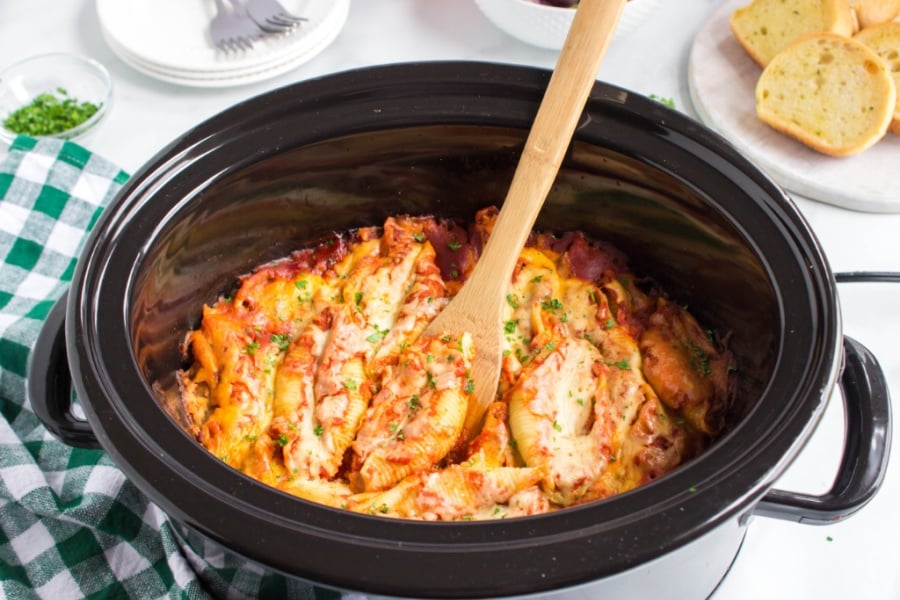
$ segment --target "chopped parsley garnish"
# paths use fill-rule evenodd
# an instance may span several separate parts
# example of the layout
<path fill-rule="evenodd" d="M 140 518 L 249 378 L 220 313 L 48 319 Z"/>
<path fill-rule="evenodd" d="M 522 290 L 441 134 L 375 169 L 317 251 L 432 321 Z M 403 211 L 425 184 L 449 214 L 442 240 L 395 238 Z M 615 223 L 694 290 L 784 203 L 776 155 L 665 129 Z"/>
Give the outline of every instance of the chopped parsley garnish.
<path fill-rule="evenodd" d="M 248 342 L 245 346 L 245 350 L 246 354 L 253 356 L 258 348 L 260 344 L 255 341 L 253 342 Z"/>
<path fill-rule="evenodd" d="M 563 308 L 563 305 L 561 301 L 555 298 L 551 298 L 550 300 L 545 300 L 540 303 L 541 308 L 544 310 L 555 313 L 558 310 Z"/>
<path fill-rule="evenodd" d="M 423 243 L 426 239 L 424 234 L 420 232 L 413 233 L 413 237 L 417 243 Z"/>
<path fill-rule="evenodd" d="M 368 513 L 373 515 L 377 512 L 384 514 L 388 513 L 390 509 L 387 504 L 383 504 L 380 506 L 373 505 L 370 506 Z"/>
<path fill-rule="evenodd" d="M 654 100 L 675 110 L 675 103 L 673 98 L 667 98 L 659 96 L 655 94 L 650 94 L 648 97 L 649 99 Z"/>
<path fill-rule="evenodd" d="M 448 247 L 451 251 L 455 251 L 459 250 L 462 246 L 462 244 L 455 240 L 452 241 L 448 243 Z"/>
<path fill-rule="evenodd" d="M 276 441 L 277 444 L 282 447 L 286 446 L 289 440 L 287 435 L 282 433 L 278 437 Z"/>
<path fill-rule="evenodd" d="M 517 321 L 513 320 L 509 320 L 504 323 L 504 329 L 505 333 L 510 334 L 515 332 L 517 327 Z"/>
<path fill-rule="evenodd" d="M 692 340 L 686 340 L 694 355 L 690 358 L 690 362 L 699 373 L 707 376 L 711 374 L 710 364 L 710 356 Z"/>
<path fill-rule="evenodd" d="M 412 395 L 408 401 L 407 405 L 410 410 L 416 410 L 421 407 L 420 399 L 420 395 Z"/>
<path fill-rule="evenodd" d="M 474 392 L 475 386 L 474 381 L 471 379 L 467 379 L 467 381 L 465 385 L 465 392 L 470 394 Z"/>
<path fill-rule="evenodd" d="M 323 434 L 324 430 L 323 426 L 320 424 L 316 424 L 313 430 L 315 435 L 317 436 L 321 436 Z"/>
<path fill-rule="evenodd" d="M 346 389 L 350 391 L 355 391 L 358 389 L 358 385 L 356 381 L 351 379 L 349 379 L 342 382 L 342 386 Z"/>
<path fill-rule="evenodd" d="M 512 294 L 507 294 L 506 299 L 507 303 L 513 308 L 515 309 L 519 307 L 518 301 L 516 296 Z"/>
<path fill-rule="evenodd" d="M 380 329 L 377 325 L 373 325 L 375 332 L 367 337 L 366 340 L 371 343 L 376 343 L 382 341 L 386 335 L 390 331 L 387 329 Z"/>
<path fill-rule="evenodd" d="M 30 103 L 15 110 L 3 122 L 3 126 L 14 133 L 35 136 L 55 135 L 77 127 L 88 120 L 98 111 L 102 104 L 98 105 L 90 102 L 81 102 L 68 96 L 67 91 L 58 87 L 54 93 L 47 92 L 36 95 Z"/>
<path fill-rule="evenodd" d="M 290 343 L 290 337 L 286 334 L 274 334 L 270 337 L 270 341 L 278 346 L 281 350 L 285 350 L 289 347 Z"/>

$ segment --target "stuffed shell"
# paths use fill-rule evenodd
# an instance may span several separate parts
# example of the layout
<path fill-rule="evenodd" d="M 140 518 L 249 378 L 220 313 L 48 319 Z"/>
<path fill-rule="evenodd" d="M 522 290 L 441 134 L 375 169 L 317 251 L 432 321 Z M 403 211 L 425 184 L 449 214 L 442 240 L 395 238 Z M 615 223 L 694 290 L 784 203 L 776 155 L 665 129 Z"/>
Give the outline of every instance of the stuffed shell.
<path fill-rule="evenodd" d="M 504 306 L 504 356 L 498 392 L 476 431 L 466 429 L 466 412 L 475 386 L 470 373 L 475 351 L 470 336 L 420 335 L 466 280 L 491 230 L 497 210 L 484 209 L 469 227 L 429 217 L 396 216 L 382 225 L 343 234 L 264 266 L 239 279 L 235 292 L 204 306 L 199 326 L 184 341 L 187 366 L 177 374 L 191 434 L 215 456 L 259 481 L 302 498 L 351 511 L 398 518 L 433 520 L 463 520 L 503 518 L 542 513 L 611 496 L 660 477 L 701 452 L 721 432 L 734 385 L 732 359 L 722 338 L 703 328 L 692 315 L 651 286 L 641 285 L 618 250 L 577 233 L 532 235 L 519 258 Z"/>

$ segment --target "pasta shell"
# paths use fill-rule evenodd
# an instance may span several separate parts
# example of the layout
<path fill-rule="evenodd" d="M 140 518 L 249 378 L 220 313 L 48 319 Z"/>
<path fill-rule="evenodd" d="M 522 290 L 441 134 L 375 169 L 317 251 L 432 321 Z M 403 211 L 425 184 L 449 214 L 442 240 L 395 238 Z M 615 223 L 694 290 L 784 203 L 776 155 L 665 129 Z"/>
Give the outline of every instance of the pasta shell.
<path fill-rule="evenodd" d="M 397 368 L 393 370 L 376 396 L 353 445 L 360 466 L 358 474 L 364 491 L 376 491 L 385 489 L 412 473 L 430 469 L 459 443 L 471 391 L 468 375 L 473 357 L 470 335 L 458 340 L 449 336 L 438 338 L 422 338 L 401 353 Z"/>
<path fill-rule="evenodd" d="M 542 479 L 541 469 L 527 468 L 503 467 L 485 469 L 473 468 L 462 465 L 452 465 L 446 469 L 428 475 L 416 497 L 416 506 L 422 518 L 429 520 L 445 520 L 472 519 L 483 515 L 483 511 L 505 503 L 516 493 L 535 484 Z"/>
<path fill-rule="evenodd" d="M 522 457 L 528 466 L 539 468 L 545 473 L 543 487 L 553 501 L 563 505 L 571 504 L 585 494 L 604 469 L 610 450 L 607 426 L 608 418 L 604 410 L 606 399 L 606 384 L 602 370 L 594 367 L 603 362 L 599 352 L 590 344 L 582 340 L 563 340 L 549 355 L 529 365 L 509 396 L 510 427 Z"/>

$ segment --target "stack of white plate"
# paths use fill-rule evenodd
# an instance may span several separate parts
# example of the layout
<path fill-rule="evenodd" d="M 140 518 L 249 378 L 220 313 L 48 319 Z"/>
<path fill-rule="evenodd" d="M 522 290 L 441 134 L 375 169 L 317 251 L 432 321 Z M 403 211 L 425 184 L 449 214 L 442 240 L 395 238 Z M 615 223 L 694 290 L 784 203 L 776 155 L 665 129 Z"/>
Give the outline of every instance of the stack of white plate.
<path fill-rule="evenodd" d="M 343 28 L 349 12 L 350 0 L 281 0 L 287 12 L 306 18 L 299 28 L 289 34 L 267 37 L 254 42 L 254 49 L 233 53 L 224 53 L 214 48 L 209 33 L 209 23 L 215 12 L 214 0 L 96 0 L 96 7 L 103 35 L 110 48 L 127 64 L 146 75 L 168 82 L 195 87 L 224 87 L 251 83 L 277 76 L 296 68 L 313 58 L 328 46 Z"/>

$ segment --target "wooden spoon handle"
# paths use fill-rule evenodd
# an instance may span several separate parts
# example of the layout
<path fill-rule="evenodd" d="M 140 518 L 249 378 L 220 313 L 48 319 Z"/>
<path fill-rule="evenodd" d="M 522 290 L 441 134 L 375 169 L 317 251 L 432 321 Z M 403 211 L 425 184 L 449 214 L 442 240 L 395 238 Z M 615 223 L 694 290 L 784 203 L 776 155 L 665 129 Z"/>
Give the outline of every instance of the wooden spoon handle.
<path fill-rule="evenodd" d="M 478 293 L 479 299 L 500 298 L 508 285 L 514 266 L 553 183 L 578 122 L 625 4 L 627 0 L 581 0 L 527 139 L 505 200 L 483 253 L 461 294 L 468 289 Z"/>

